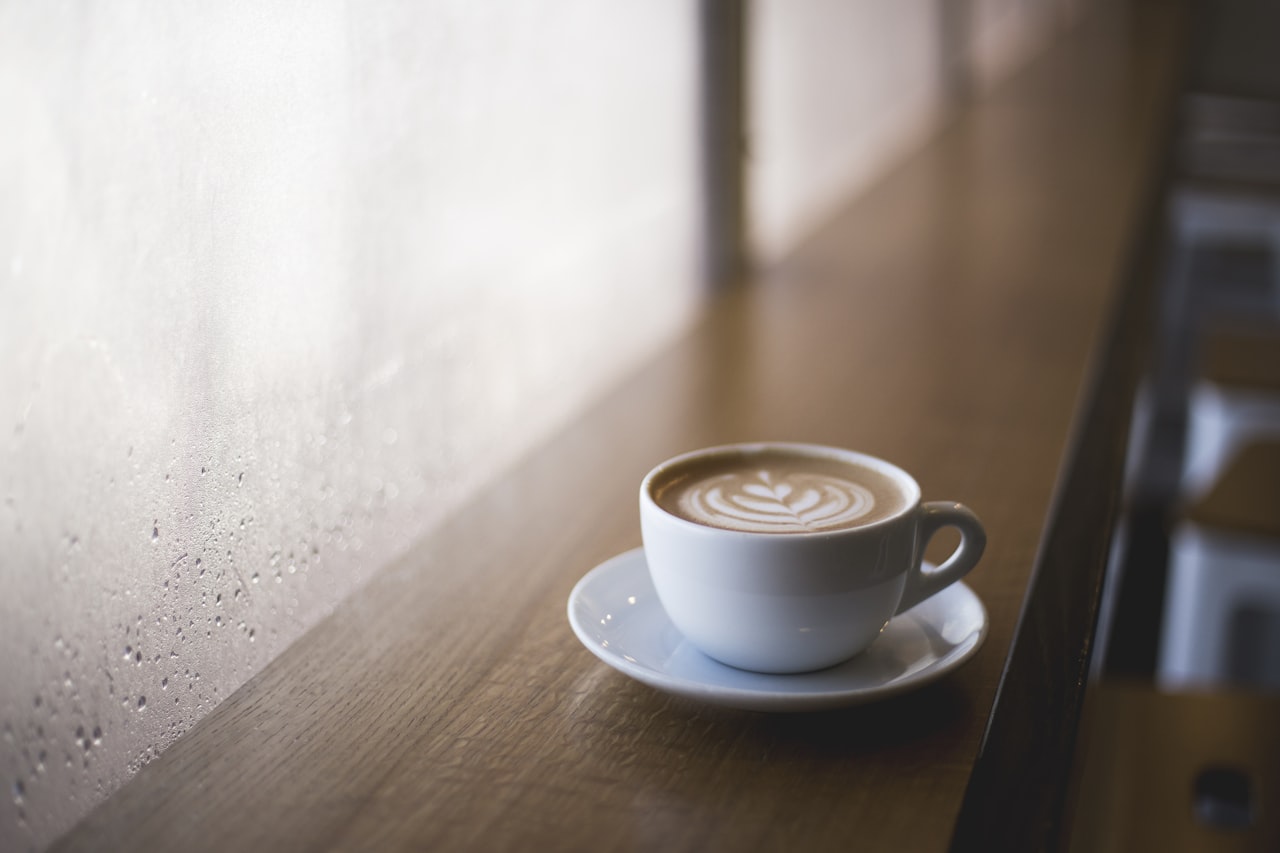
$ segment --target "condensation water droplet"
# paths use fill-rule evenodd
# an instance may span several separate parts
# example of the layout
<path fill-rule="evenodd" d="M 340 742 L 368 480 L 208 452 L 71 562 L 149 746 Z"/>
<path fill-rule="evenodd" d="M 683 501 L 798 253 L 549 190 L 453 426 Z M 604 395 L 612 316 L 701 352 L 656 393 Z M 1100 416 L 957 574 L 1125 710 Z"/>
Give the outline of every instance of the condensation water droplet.
<path fill-rule="evenodd" d="M 145 709 L 146 705 L 146 696 L 140 696 L 138 700 L 137 706 L 139 710 Z"/>
<path fill-rule="evenodd" d="M 167 676 L 166 678 L 162 678 L 161 684 L 162 690 L 167 690 L 168 682 Z"/>
<path fill-rule="evenodd" d="M 133 654 L 133 650 L 131 645 L 126 645 L 123 656 L 126 661 L 131 658 Z"/>
<path fill-rule="evenodd" d="M 222 594 L 220 593 L 216 595 L 215 604 L 218 606 L 220 606 L 222 602 Z"/>
<path fill-rule="evenodd" d="M 250 628 L 248 634 L 248 638 L 250 642 L 255 642 L 255 629 Z"/>
<path fill-rule="evenodd" d="M 251 583 L 255 584 L 259 583 L 260 577 L 258 572 L 254 572 L 251 577 Z"/>
<path fill-rule="evenodd" d="M 219 615 L 215 617 L 215 625 L 219 627 L 223 626 L 222 625 L 222 617 Z"/>
<path fill-rule="evenodd" d="M 237 601 L 240 599 L 242 591 L 238 588 L 234 592 L 233 598 Z"/>
<path fill-rule="evenodd" d="M 95 726 L 93 733 L 93 741 L 94 745 L 100 745 L 102 741 L 103 732 L 99 726 Z"/>
<path fill-rule="evenodd" d="M 157 522 L 153 527 L 151 538 L 153 543 L 157 542 L 159 537 L 158 526 L 158 519 Z"/>

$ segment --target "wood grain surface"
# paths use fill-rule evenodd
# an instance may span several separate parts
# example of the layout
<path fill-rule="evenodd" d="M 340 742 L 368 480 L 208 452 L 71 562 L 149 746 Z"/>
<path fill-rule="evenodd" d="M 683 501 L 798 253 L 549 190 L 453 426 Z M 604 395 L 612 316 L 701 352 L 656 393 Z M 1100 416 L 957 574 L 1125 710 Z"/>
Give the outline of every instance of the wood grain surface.
<path fill-rule="evenodd" d="M 1171 24 L 1109 13 L 1087 23 L 992 95 L 956 114 L 937 140 L 852 204 L 788 261 L 708 306 L 703 323 L 513 469 L 442 529 L 379 574 L 62 839 L 58 849 L 306 850 L 349 849 L 788 849 L 939 850 L 948 846 L 1011 643 L 1081 392 L 1099 344 L 1136 224 L 1176 54 Z M 987 644 L 971 663 L 928 689 L 880 704 L 819 714 L 778 715 L 720 710 L 658 693 L 608 669 L 578 643 L 565 620 L 565 600 L 576 581 L 596 563 L 640 543 L 635 493 L 643 473 L 669 455 L 700 446 L 760 438 L 844 445 L 889 458 L 916 474 L 928 499 L 960 499 L 980 513 L 989 531 L 989 550 L 969 581 L 992 615 Z"/>

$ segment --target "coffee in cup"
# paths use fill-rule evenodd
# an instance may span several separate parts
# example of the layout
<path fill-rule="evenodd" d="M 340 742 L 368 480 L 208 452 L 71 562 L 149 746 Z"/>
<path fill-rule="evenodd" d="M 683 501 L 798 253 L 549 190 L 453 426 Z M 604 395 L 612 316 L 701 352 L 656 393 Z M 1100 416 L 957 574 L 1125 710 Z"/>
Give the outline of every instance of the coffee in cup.
<path fill-rule="evenodd" d="M 697 455 L 680 465 L 671 465 L 651 485 L 654 501 L 667 512 L 691 522 L 717 528 L 764 533 L 803 533 L 856 527 L 895 515 L 907 507 L 908 496 L 898 482 L 878 469 L 839 458 L 800 454 L 786 448 L 768 446 L 756 452 Z"/>
<path fill-rule="evenodd" d="M 836 448 L 787 442 L 716 447 L 681 455 L 658 466 L 645 477 L 640 492 L 642 532 L 646 558 L 658 597 L 672 622 L 692 644 L 711 657 L 738 668 L 777 673 L 809 671 L 835 665 L 866 649 L 890 619 L 962 577 L 975 565 L 985 546 L 985 533 L 976 515 L 958 503 L 922 502 L 919 486 L 904 470 L 875 457 Z M 935 571 L 922 569 L 922 555 L 929 538 L 944 525 L 959 529 L 962 543 Z"/>

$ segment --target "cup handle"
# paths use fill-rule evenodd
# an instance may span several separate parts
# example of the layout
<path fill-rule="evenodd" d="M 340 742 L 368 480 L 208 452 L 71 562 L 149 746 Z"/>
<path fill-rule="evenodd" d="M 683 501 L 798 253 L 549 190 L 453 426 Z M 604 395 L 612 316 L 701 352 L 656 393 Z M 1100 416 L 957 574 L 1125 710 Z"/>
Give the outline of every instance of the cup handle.
<path fill-rule="evenodd" d="M 921 507 L 919 552 L 922 556 L 926 544 L 939 529 L 949 526 L 958 529 L 961 535 L 961 542 L 954 552 L 938 568 L 925 572 L 921 556 L 909 574 L 903 594 L 895 615 L 908 610 L 966 575 L 977 563 L 986 546 L 986 533 L 979 519 L 968 507 L 954 502 L 926 502 Z"/>

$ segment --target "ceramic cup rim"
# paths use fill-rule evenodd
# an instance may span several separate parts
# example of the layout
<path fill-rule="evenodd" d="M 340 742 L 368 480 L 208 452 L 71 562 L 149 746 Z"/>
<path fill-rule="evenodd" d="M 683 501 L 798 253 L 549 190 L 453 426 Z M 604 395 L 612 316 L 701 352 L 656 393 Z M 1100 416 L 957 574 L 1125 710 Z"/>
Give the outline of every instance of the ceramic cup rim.
<path fill-rule="evenodd" d="M 896 524 L 917 510 L 922 500 L 922 491 L 915 478 L 904 469 L 880 457 L 840 447 L 804 442 L 774 441 L 758 441 L 724 444 L 701 448 L 676 455 L 658 464 L 645 475 L 640 486 L 642 508 L 657 512 L 665 521 L 690 530 L 704 531 L 717 535 L 744 537 L 761 541 L 769 540 L 790 541 L 825 539 L 859 534 Z M 772 531 L 742 530 L 717 526 L 689 520 L 666 510 L 653 496 L 654 483 L 673 468 L 692 461 L 716 457 L 738 456 L 769 451 L 784 451 L 815 458 L 831 459 L 871 468 L 893 480 L 905 492 L 903 505 L 896 513 L 862 524 L 811 531 Z"/>

